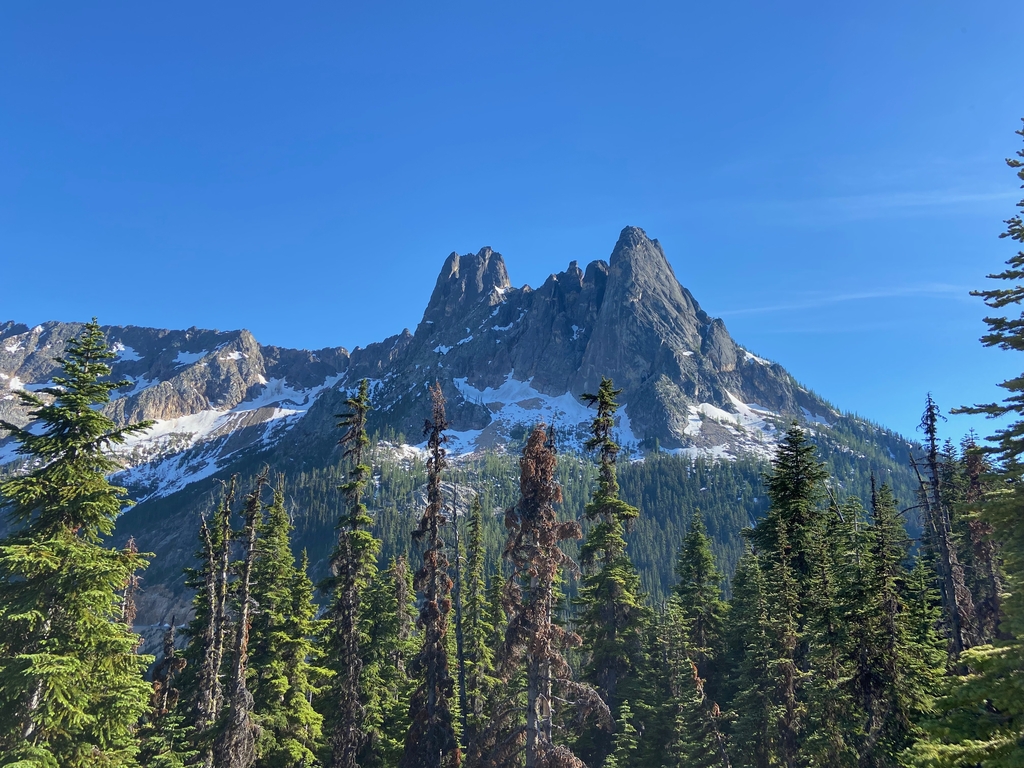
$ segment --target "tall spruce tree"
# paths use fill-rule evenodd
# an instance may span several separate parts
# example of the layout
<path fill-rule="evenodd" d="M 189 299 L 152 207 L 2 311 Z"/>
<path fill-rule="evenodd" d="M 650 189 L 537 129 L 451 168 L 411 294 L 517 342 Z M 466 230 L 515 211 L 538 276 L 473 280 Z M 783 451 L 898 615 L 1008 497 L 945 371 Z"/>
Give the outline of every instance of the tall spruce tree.
<path fill-rule="evenodd" d="M 584 665 L 581 678 L 595 687 L 615 714 L 624 688 L 628 689 L 635 672 L 635 663 L 642 653 L 644 623 L 649 617 L 638 574 L 626 550 L 625 533 L 640 511 L 619 498 L 619 488 L 616 472 L 616 458 L 620 448 L 613 438 L 614 417 L 619 405 L 615 400 L 622 390 L 615 390 L 611 379 L 602 377 L 598 392 L 580 396 L 587 405 L 597 407 L 585 448 L 597 452 L 599 465 L 596 490 L 583 512 L 590 525 L 581 548 L 581 566 L 584 575 L 576 604 L 579 610 L 576 621 L 583 643 Z M 610 735 L 604 730 L 589 734 L 577 745 L 582 757 L 596 764 L 600 763 L 613 747 Z"/>
<path fill-rule="evenodd" d="M 416 685 L 409 673 L 409 667 L 419 650 L 418 639 L 414 631 L 416 611 L 412 575 L 403 555 L 392 559 L 388 569 L 374 578 L 368 586 L 364 596 L 362 616 L 364 662 L 362 688 L 367 696 L 365 722 L 369 737 L 358 762 L 362 768 L 390 768 L 397 765 L 402 756 L 410 724 L 409 702 Z"/>
<path fill-rule="evenodd" d="M 451 677 L 447 644 L 452 582 L 447 572 L 449 564 L 442 535 L 442 528 L 447 522 L 442 491 L 442 474 L 447 464 L 445 448 L 447 422 L 444 399 L 439 382 L 430 387 L 432 414 L 424 427 L 429 452 L 426 508 L 413 535 L 414 540 L 426 542 L 422 568 L 415 574 L 414 585 L 424 598 L 417 625 L 422 629 L 422 649 L 412 663 L 410 672 L 421 681 L 410 703 L 411 723 L 400 768 L 438 768 L 461 765 L 461 751 L 455 735 L 450 701 L 453 697 L 454 681 Z"/>
<path fill-rule="evenodd" d="M 733 750 L 732 757 L 734 765 L 762 768 L 779 765 L 782 733 L 778 725 L 785 713 L 777 698 L 780 682 L 776 657 L 776 641 L 770 621 L 770 608 L 767 582 L 758 556 L 749 550 L 738 563 L 732 585 L 733 593 L 727 626 L 731 655 L 735 662 L 731 687 L 736 691 L 731 702 L 734 721 L 731 729 Z"/>
<path fill-rule="evenodd" d="M 292 524 L 285 506 L 283 478 L 279 478 L 259 529 L 252 578 L 252 601 L 255 607 L 252 622 L 249 665 L 253 698 L 253 716 L 261 730 L 256 746 L 256 768 L 298 768 L 314 764 L 322 736 L 322 716 L 315 711 L 310 702 L 322 689 L 326 681 L 327 671 L 318 666 L 319 648 L 313 639 L 323 631 L 323 623 L 316 620 L 317 607 L 313 599 L 313 586 L 307 574 L 308 563 L 305 552 L 297 565 L 289 542 Z"/>
<path fill-rule="evenodd" d="M 471 503 L 467 528 L 468 534 L 467 551 L 465 615 L 466 696 L 464 743 L 468 744 L 485 724 L 486 702 L 496 682 L 494 675 L 494 656 L 490 641 L 495 628 L 488 610 L 484 569 L 483 514 L 478 494 Z"/>
<path fill-rule="evenodd" d="M 39 766 L 134 766 L 137 747 L 134 728 L 148 707 L 150 688 L 141 675 L 153 658 L 135 654 L 140 640 L 124 622 L 123 589 L 147 562 L 140 553 L 103 546 L 123 508 L 130 504 L 123 489 L 111 484 L 106 477 L 120 466 L 109 450 L 148 428 L 150 421 L 119 427 L 99 409 L 110 400 L 110 393 L 129 382 L 104 380 L 112 373 L 107 361 L 114 357 L 95 318 L 67 346 L 60 375 L 37 393 L 17 391 L 20 401 L 31 409 L 32 422 L 27 429 L 2 421 L 0 427 L 11 432 L 31 470 L 0 483 L 0 501 L 13 531 L 0 544 L 0 765 Z"/>
<path fill-rule="evenodd" d="M 702 516 L 698 509 L 694 515 L 678 556 L 675 571 L 679 580 L 673 589 L 688 629 L 687 640 L 689 656 L 696 665 L 699 676 L 708 687 L 707 694 L 715 698 L 721 678 L 721 671 L 717 663 L 723 648 L 723 622 L 726 606 L 721 594 L 722 575 L 717 567 Z"/>
<path fill-rule="evenodd" d="M 858 533 L 864 527 L 862 506 L 855 499 L 840 507 L 833 503 L 825 514 L 820 537 L 813 544 L 815 550 L 811 559 L 810 594 L 803 638 L 807 645 L 805 698 L 806 704 L 806 727 L 801 746 L 801 755 L 810 765 L 858 766 L 857 738 L 860 734 L 860 715 L 849 683 L 854 667 L 853 637 L 861 621 L 856 606 L 844 603 L 843 597 L 848 591 L 844 575 L 852 574 L 857 592 L 863 593 L 860 584 L 862 573 L 855 564 L 865 559 Z M 855 565 L 848 571 L 844 570 L 844 565 L 851 561 Z"/>
<path fill-rule="evenodd" d="M 339 416 L 339 425 L 346 430 L 340 441 L 348 464 L 348 481 L 341 486 L 345 501 L 345 509 L 338 522 L 338 542 L 331 558 L 331 575 L 321 587 L 330 595 L 330 605 L 327 612 L 328 630 L 325 643 L 326 661 L 334 674 L 322 712 L 330 720 L 328 765 L 332 768 L 356 768 L 359 754 L 367 738 L 364 723 L 364 693 L 360 685 L 363 664 L 360 643 L 360 600 L 381 545 L 368 529 L 373 522 L 363 501 L 363 495 L 371 474 L 371 467 L 364 463 L 369 440 L 366 430 L 367 415 L 371 409 L 368 380 L 362 379 L 356 395 L 345 400 L 349 411 Z"/>
<path fill-rule="evenodd" d="M 971 593 L 967 587 L 965 571 L 960 559 L 958 543 L 954 537 L 950 510 L 942 484 L 942 473 L 938 435 L 938 422 L 942 417 L 935 402 L 929 392 L 920 427 L 925 435 L 924 477 L 917 461 L 911 460 L 918 474 L 929 553 L 936 569 L 952 653 L 954 657 L 977 642 L 976 616 Z"/>

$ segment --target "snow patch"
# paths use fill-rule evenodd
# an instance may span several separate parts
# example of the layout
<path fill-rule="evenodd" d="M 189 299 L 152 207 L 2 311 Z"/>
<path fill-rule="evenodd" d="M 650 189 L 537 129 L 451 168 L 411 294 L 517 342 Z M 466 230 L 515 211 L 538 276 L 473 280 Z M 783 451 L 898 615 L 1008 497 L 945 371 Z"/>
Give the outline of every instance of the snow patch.
<path fill-rule="evenodd" d="M 116 342 L 111 349 L 115 354 L 117 362 L 120 362 L 138 361 L 142 359 L 134 349 L 120 342 Z"/>
<path fill-rule="evenodd" d="M 443 355 L 446 355 L 453 347 L 451 346 L 439 345 L 433 349 L 433 352 Z"/>
<path fill-rule="evenodd" d="M 181 351 L 177 355 L 174 361 L 176 367 L 194 363 L 200 360 L 208 354 L 206 351 L 192 353 Z"/>

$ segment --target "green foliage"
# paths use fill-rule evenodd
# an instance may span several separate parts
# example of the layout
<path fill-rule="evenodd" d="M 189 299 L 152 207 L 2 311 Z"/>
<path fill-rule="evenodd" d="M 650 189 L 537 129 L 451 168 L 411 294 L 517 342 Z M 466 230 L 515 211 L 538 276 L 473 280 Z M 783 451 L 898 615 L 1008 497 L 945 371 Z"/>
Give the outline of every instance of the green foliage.
<path fill-rule="evenodd" d="M 368 738 L 364 723 L 366 693 L 361 689 L 362 659 L 360 628 L 360 598 L 372 575 L 380 545 L 367 528 L 373 523 L 363 498 L 372 468 L 364 462 L 369 441 L 366 432 L 366 419 L 370 409 L 368 380 L 362 379 L 356 395 L 345 401 L 350 411 L 339 416 L 339 424 L 345 431 L 341 441 L 349 468 L 347 482 L 339 486 L 346 504 L 339 518 L 337 545 L 331 559 L 331 575 L 320 587 L 331 597 L 327 613 L 328 629 L 324 643 L 326 663 L 333 673 L 328 700 L 334 703 L 322 710 L 330 727 L 330 765 L 336 768 L 355 768 L 359 754 Z"/>
<path fill-rule="evenodd" d="M 321 652 L 313 640 L 324 631 L 323 622 L 316 619 L 317 607 L 313 600 L 313 586 L 307 574 L 308 561 L 304 551 L 298 566 L 290 547 L 291 524 L 284 502 L 284 494 L 279 482 L 258 532 L 257 552 L 253 570 L 252 598 L 256 608 L 252 622 L 249 666 L 250 686 L 254 696 L 253 715 L 261 731 L 256 747 L 256 768 L 295 768 L 311 765 L 321 744 L 323 718 L 313 708 L 310 702 L 324 687 L 328 673 L 317 664 Z"/>
<path fill-rule="evenodd" d="M 105 548 L 100 541 L 111 534 L 122 508 L 129 504 L 124 489 L 111 485 L 105 476 L 119 467 L 108 448 L 149 427 L 149 422 L 119 428 L 98 409 L 123 382 L 101 381 L 112 372 L 106 361 L 113 357 L 95 319 L 68 345 L 60 376 L 37 394 L 17 392 L 34 419 L 31 431 L 0 421 L 0 427 L 11 431 L 32 470 L 0 484 L 0 499 L 14 530 L 0 545 L 0 765 L 41 766 L 127 766 L 136 764 L 135 724 L 147 709 L 150 688 L 141 677 L 152 657 L 135 655 L 139 640 L 130 627 L 131 612 L 122 593 L 147 561 L 130 547 L 121 550 Z"/>
<path fill-rule="evenodd" d="M 409 667 L 419 648 L 418 638 L 413 634 L 416 611 L 412 575 L 403 557 L 393 558 L 387 570 L 376 575 L 364 593 L 361 623 L 364 659 L 362 689 L 367 697 L 365 722 L 369 737 L 360 759 L 360 765 L 366 768 L 396 766 L 402 755 L 406 736 L 410 725 L 409 702 L 415 686 L 415 679 L 408 674 Z"/>

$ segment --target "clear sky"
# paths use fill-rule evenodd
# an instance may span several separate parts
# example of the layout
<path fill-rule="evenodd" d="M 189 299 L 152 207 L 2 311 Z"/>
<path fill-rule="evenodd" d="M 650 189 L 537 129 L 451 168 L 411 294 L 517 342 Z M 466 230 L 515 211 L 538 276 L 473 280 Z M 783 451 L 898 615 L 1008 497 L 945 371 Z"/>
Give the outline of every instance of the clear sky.
<path fill-rule="evenodd" d="M 996 239 L 1021 192 L 1002 160 L 1022 145 L 1014 133 L 1024 112 L 1024 59 L 1018 2 L 807 2 L 601 3 L 573 3 L 137 3 L 3 3 L 0 7 L 0 317 L 32 324 L 49 319 L 174 327 L 250 328 L 261 342 L 308 348 L 362 345 L 416 325 L 445 256 L 490 245 L 505 256 L 513 283 L 537 285 L 571 261 L 607 258 L 623 225 L 638 225 L 660 239 L 682 284 L 749 349 L 784 364 L 797 378 L 840 406 L 912 435 L 927 391 L 945 408 L 999 396 L 994 383 L 1020 370 L 1020 358 L 979 347 L 984 306 L 966 294 L 1014 252 L 1009 242 Z M 956 416 L 948 432 L 959 435 L 969 423 Z"/>

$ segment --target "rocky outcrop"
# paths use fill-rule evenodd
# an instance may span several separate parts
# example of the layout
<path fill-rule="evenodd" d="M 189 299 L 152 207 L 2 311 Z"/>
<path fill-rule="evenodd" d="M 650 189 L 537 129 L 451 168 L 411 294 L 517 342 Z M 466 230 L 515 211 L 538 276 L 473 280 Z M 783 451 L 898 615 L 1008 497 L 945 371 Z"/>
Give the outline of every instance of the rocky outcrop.
<path fill-rule="evenodd" d="M 597 259 L 582 267 L 574 260 L 537 288 L 512 286 L 502 255 L 487 247 L 474 254 L 447 256 L 417 328 L 348 353 L 343 347 L 309 351 L 262 346 L 248 331 L 168 330 L 133 327 L 106 327 L 107 337 L 117 352 L 113 377 L 129 381 L 105 411 L 118 421 L 158 420 L 151 446 L 136 446 L 133 460 L 149 462 L 181 453 L 175 477 L 193 470 L 202 454 L 206 472 L 224 468 L 236 453 L 279 446 L 285 453 L 314 442 L 330 453 L 336 440 L 336 415 L 361 378 L 371 380 L 375 408 L 370 423 L 417 444 L 427 409 L 427 386 L 439 381 L 448 400 L 448 414 L 461 451 L 500 445 L 526 422 L 544 419 L 558 423 L 570 446 L 589 417 L 578 396 L 597 387 L 602 376 L 610 376 L 621 389 L 624 412 L 620 433 L 625 442 L 734 455 L 772 443 L 779 422 L 793 418 L 829 421 L 832 409 L 797 385 L 781 366 L 754 356 L 735 343 L 721 320 L 709 316 L 677 279 L 659 242 L 637 227 L 625 227 L 607 260 Z M 21 424 L 28 418 L 12 390 L 43 387 L 55 373 L 66 341 L 81 329 L 80 323 L 47 323 L 31 329 L 9 321 L 0 328 L 0 417 Z M 0 462 L 11 457 L 0 442 Z"/>

